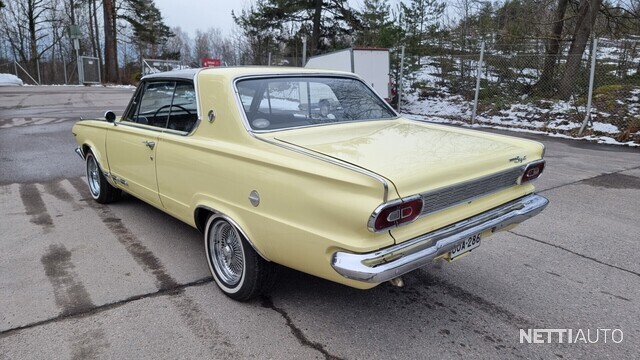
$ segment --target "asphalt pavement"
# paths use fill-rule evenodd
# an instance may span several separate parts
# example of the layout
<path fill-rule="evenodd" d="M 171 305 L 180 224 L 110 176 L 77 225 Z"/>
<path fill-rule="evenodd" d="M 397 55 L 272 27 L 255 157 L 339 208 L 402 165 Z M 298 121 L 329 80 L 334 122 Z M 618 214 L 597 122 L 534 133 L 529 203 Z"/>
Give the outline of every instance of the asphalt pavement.
<path fill-rule="evenodd" d="M 224 296 L 212 282 L 203 251 L 203 238 L 199 232 L 131 196 L 105 207 L 92 201 L 84 179 L 84 165 L 75 152 L 71 126 L 79 117 L 101 117 L 105 110 L 123 111 L 133 93 L 132 87 L 0 87 L 0 359 L 100 358 L 349 359 L 514 358 L 636 358 L 640 352 L 640 205 L 640 150 L 518 133 L 511 134 L 535 139 L 547 145 L 547 169 L 535 186 L 551 202 L 543 213 L 509 232 L 497 234 L 465 258 L 452 263 L 437 264 L 406 275 L 403 289 L 384 284 L 368 291 L 356 290 L 284 268 L 273 291 L 249 303 L 237 303 Z"/>

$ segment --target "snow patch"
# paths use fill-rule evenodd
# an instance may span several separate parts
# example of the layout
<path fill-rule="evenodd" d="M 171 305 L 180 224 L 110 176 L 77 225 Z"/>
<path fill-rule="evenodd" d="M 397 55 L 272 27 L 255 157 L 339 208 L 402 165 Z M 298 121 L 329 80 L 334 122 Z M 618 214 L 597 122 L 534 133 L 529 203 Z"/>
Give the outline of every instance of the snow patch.
<path fill-rule="evenodd" d="M 23 84 L 22 80 L 15 76 L 15 75 L 3 73 L 0 73 L 0 86 L 22 86 Z"/>

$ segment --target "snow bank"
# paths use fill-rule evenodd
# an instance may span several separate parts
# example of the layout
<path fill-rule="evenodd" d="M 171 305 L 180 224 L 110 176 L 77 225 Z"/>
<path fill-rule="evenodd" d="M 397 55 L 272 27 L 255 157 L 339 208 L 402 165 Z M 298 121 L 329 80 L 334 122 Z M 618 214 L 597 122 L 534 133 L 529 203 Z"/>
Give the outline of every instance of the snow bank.
<path fill-rule="evenodd" d="M 22 80 L 17 77 L 14 75 L 10 74 L 0 73 L 0 86 L 22 86 L 23 84 Z"/>

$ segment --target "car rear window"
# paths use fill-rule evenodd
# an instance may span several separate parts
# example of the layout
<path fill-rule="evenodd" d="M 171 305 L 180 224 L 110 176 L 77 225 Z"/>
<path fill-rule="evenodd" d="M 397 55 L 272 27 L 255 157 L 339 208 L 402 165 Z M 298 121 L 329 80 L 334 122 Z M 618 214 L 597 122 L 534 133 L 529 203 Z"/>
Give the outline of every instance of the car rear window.
<path fill-rule="evenodd" d="M 245 79 L 238 81 L 236 85 L 241 102 L 251 129 L 259 131 L 266 131 L 317 125 L 321 124 L 390 119 L 397 116 L 384 101 L 362 82 L 353 78 L 325 77 L 275 77 L 273 78 Z"/>

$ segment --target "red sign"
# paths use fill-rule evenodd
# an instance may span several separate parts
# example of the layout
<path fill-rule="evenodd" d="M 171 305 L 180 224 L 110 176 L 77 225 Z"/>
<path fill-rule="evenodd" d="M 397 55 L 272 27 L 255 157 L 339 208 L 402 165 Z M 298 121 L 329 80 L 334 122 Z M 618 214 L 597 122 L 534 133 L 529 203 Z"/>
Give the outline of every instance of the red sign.
<path fill-rule="evenodd" d="M 221 66 L 221 61 L 220 59 L 212 58 L 202 58 L 201 61 L 203 67 L 217 67 Z"/>

